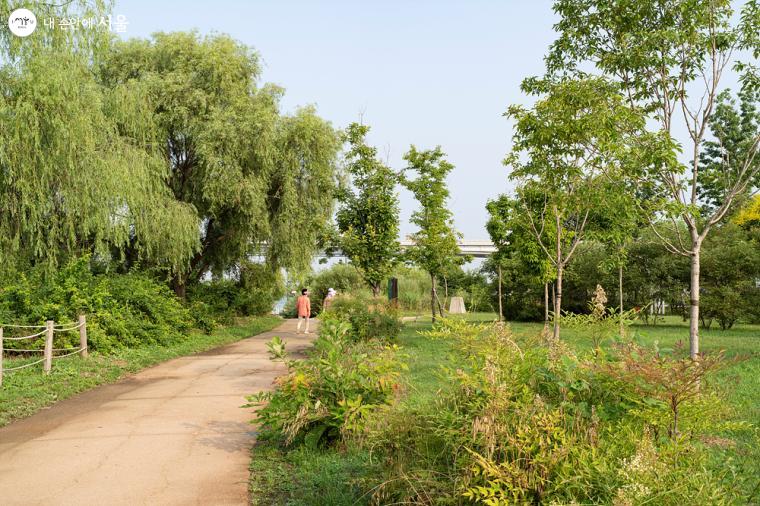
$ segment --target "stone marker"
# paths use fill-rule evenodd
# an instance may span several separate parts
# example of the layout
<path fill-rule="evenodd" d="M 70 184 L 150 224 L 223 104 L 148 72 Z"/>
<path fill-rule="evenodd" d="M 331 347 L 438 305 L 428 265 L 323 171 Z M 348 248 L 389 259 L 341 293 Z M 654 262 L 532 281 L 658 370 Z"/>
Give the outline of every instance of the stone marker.
<path fill-rule="evenodd" d="M 465 304 L 463 298 L 464 297 L 452 297 L 450 304 L 449 313 L 452 314 L 466 314 Z"/>

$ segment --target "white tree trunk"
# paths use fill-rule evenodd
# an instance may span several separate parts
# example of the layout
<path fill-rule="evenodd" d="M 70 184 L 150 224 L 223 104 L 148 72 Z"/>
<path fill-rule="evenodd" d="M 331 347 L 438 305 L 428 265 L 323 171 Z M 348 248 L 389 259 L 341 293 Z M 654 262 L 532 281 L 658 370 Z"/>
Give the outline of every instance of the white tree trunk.
<path fill-rule="evenodd" d="M 555 289 L 556 294 L 554 304 L 554 317 L 553 338 L 558 341 L 560 337 L 560 320 L 561 310 L 562 288 L 563 269 L 560 267 L 557 271 L 557 277 Z"/>
<path fill-rule="evenodd" d="M 619 267 L 619 280 L 619 287 L 620 321 L 619 325 L 620 337 L 623 338 L 625 330 L 624 326 L 623 317 L 624 312 L 623 287 L 623 268 L 622 263 Z"/>
<path fill-rule="evenodd" d="M 498 271 L 498 295 L 499 303 L 498 301 L 499 315 L 499 320 L 500 322 L 504 320 L 503 310 L 502 297 L 502 269 L 499 264 Z"/>
<path fill-rule="evenodd" d="M 701 246 L 700 242 L 695 241 L 692 248 L 691 260 L 690 283 L 690 355 L 692 359 L 696 359 L 699 352 L 699 312 L 700 290 L 700 264 Z"/>
<path fill-rule="evenodd" d="M 436 319 L 436 307 L 435 309 L 436 300 L 435 275 L 431 274 L 431 304 L 432 322 L 435 323 Z"/>

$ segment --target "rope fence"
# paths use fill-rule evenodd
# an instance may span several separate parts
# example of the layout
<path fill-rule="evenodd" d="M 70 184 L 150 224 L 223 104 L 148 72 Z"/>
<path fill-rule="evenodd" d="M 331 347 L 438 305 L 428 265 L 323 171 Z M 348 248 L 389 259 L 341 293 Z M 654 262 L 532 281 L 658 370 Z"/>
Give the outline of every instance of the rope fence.
<path fill-rule="evenodd" d="M 57 324 L 51 320 L 47 321 L 45 325 L 12 325 L 0 324 L 0 386 L 2 386 L 3 377 L 5 373 L 24 369 L 42 363 L 44 374 L 50 374 L 53 360 L 78 354 L 83 358 L 88 357 L 87 334 L 87 325 L 85 315 L 80 315 L 77 323 L 61 323 Z M 5 352 L 30 353 L 43 353 L 43 357 L 32 362 L 18 366 L 4 368 L 3 360 Z M 54 334 L 74 331 L 79 330 L 80 347 L 58 348 L 53 348 Z M 39 338 L 45 336 L 44 349 L 19 349 L 13 348 L 5 349 L 4 341 L 18 341 Z M 44 329 L 39 332 L 24 336 L 4 337 L 4 328 L 29 329 Z M 55 355 L 54 352 L 69 352 L 64 354 Z"/>

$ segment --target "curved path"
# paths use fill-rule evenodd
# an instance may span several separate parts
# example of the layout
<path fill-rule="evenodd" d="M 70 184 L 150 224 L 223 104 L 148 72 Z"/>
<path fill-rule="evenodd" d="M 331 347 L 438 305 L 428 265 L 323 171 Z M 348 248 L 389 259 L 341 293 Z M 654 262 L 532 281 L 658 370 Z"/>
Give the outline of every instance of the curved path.
<path fill-rule="evenodd" d="M 255 432 L 250 422 L 252 409 L 241 409 L 247 395 L 270 388 L 273 379 L 284 371 L 284 366 L 269 361 L 265 343 L 274 336 L 282 336 L 291 352 L 304 349 L 313 336 L 295 335 L 295 320 L 289 320 L 275 330 L 200 354 L 175 359 L 145 370 L 111 385 L 100 387 L 59 403 L 30 417 L 0 429 L 0 502 L 4 505 L 240 505 L 248 503 L 248 469 Z"/>

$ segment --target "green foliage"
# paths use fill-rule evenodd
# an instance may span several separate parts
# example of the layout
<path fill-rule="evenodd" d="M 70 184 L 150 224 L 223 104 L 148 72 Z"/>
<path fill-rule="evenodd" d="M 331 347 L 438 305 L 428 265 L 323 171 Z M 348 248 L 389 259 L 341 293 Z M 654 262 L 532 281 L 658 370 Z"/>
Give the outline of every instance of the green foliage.
<path fill-rule="evenodd" d="M 402 326 L 395 309 L 388 305 L 375 301 L 369 302 L 365 300 L 348 296 L 341 296 L 336 298 L 328 311 L 324 312 L 322 318 L 324 322 L 335 320 L 348 323 L 350 327 L 349 337 L 355 341 L 362 341 L 377 340 L 390 343 L 394 342 L 397 338 Z"/>
<path fill-rule="evenodd" d="M 729 504 L 732 491 L 722 475 L 706 468 L 710 454 L 697 438 L 726 427 L 724 405 L 705 379 L 712 366 L 700 371 L 698 364 L 682 368 L 681 358 L 659 358 L 673 374 L 659 384 L 673 391 L 685 392 L 678 385 L 690 385 L 679 402 L 688 421 L 683 420 L 683 435 L 674 439 L 655 435 L 660 421 L 670 410 L 668 402 L 660 402 L 659 390 L 640 390 L 613 372 L 622 369 L 636 371 L 650 363 L 647 358 L 629 360 L 629 355 L 601 358 L 576 356 L 560 342 L 513 336 L 508 327 L 473 324 L 449 317 L 418 338 L 450 341 L 456 355 L 453 366 L 444 370 L 443 386 L 429 403 L 392 406 L 374 415 L 361 440 L 388 464 L 383 475 L 370 482 L 376 502 L 517 504 L 549 504 L 588 503 L 643 504 L 649 501 L 659 504 L 700 503 Z M 693 390 L 695 376 L 702 378 L 700 391 Z"/>
<path fill-rule="evenodd" d="M 649 158 L 653 159 L 666 148 L 657 136 L 645 134 L 644 115 L 626 106 L 615 85 L 601 78 L 584 78 L 551 83 L 541 89 L 542 95 L 533 107 L 511 106 L 507 114 L 517 122 L 513 149 L 504 162 L 512 168 L 510 178 L 518 182 L 518 200 L 521 210 L 515 219 L 526 224 L 556 275 L 554 314 L 560 316 L 562 308 L 562 284 L 564 272 L 581 242 L 594 233 L 594 216 L 606 202 L 608 196 L 618 194 L 619 188 L 611 187 L 606 176 L 629 171 L 646 164 Z M 554 337 L 559 339 L 559 320 L 554 320 Z"/>
<path fill-rule="evenodd" d="M 194 323 L 190 313 L 166 286 L 157 282 L 146 275 L 137 273 L 122 275 L 92 273 L 89 257 L 70 262 L 50 277 L 42 266 L 21 274 L 13 281 L 7 280 L 0 291 L 0 313 L 6 322 L 40 324 L 47 320 L 62 322 L 76 321 L 78 314 L 87 314 L 89 347 L 94 350 L 103 351 L 147 345 L 164 345 L 182 340 Z M 66 335 L 71 344 L 78 343 L 78 336 Z"/>
<path fill-rule="evenodd" d="M 99 48 L 95 56 L 87 51 L 88 44 L 77 36 L 63 41 L 53 34 L 48 46 L 36 33 L 18 59 L 5 63 L 0 70 L 0 223 L 0 252 L 3 256 L 3 269 L 23 268 L 42 262 L 51 270 L 73 256 L 95 251 L 102 256 L 129 254 L 137 260 L 174 272 L 185 265 L 198 248 L 198 220 L 189 206 L 176 202 L 164 182 L 168 174 L 158 153 L 148 147 L 152 139 L 143 129 L 153 121 L 145 105 L 144 89 L 125 82 L 104 86 L 93 72 L 92 59 L 100 60 L 106 48 Z M 76 50 L 64 44 L 76 42 L 83 45 Z"/>
<path fill-rule="evenodd" d="M 313 349 L 304 360 L 285 360 L 288 370 L 287 374 L 277 379 L 278 389 L 274 392 L 262 392 L 249 398 L 253 404 L 268 403 L 256 413 L 256 422 L 262 424 L 262 433 L 265 438 L 281 438 L 286 445 L 302 444 L 313 448 L 324 445 L 330 445 L 362 430 L 368 416 L 381 406 L 391 403 L 398 388 L 398 379 L 401 368 L 395 348 L 376 341 L 355 341 L 351 336 L 351 323 L 336 318 L 323 323 Z M 284 342 L 274 338 L 268 345 L 276 359 L 284 356 Z"/>
<path fill-rule="evenodd" d="M 754 160 L 746 158 L 754 156 L 753 143 L 757 142 L 757 138 L 760 127 L 760 89 L 755 90 L 744 88 L 739 93 L 739 106 L 728 90 L 718 95 L 715 110 L 710 120 L 710 129 L 716 140 L 704 141 L 701 157 L 702 169 L 699 173 L 699 189 L 703 204 L 707 210 L 713 210 L 721 205 L 729 191 L 731 182 L 739 177 L 742 170 L 748 170 L 755 173 L 755 177 L 740 196 L 739 202 L 756 188 L 760 187 L 760 172 L 757 168 L 760 161 L 755 155 Z"/>
<path fill-rule="evenodd" d="M 220 275 L 260 249 L 267 242 L 266 257 L 272 268 L 306 269 L 318 234 L 332 213 L 335 159 L 339 145 L 335 131 L 309 108 L 299 110 L 293 116 L 281 117 L 277 107 L 282 91 L 271 86 L 256 86 L 260 71 L 259 57 L 251 49 L 224 35 L 201 36 L 194 33 L 156 33 L 152 40 L 132 40 L 116 43 L 99 69 L 102 80 L 109 87 L 128 85 L 144 91 L 151 115 L 146 134 L 160 149 L 167 188 L 177 201 L 193 209 L 199 224 L 194 230 L 201 248 L 175 279 L 175 289 L 182 295 L 187 281 L 198 281 L 208 270 Z"/>
<path fill-rule="evenodd" d="M 432 150 L 418 151 L 413 145 L 403 158 L 409 164 L 406 170 L 414 173 L 414 177 L 410 178 L 402 172 L 401 179 L 402 185 L 413 194 L 420 207 L 412 214 L 410 222 L 418 227 L 418 231 L 410 236 L 414 243 L 405 253 L 406 258 L 429 273 L 432 285 L 431 296 L 431 310 L 435 320 L 437 302 L 440 315 L 443 316 L 435 285 L 435 279 L 444 276 L 453 266 L 462 264 L 462 259 L 458 256 L 457 238 L 461 236 L 454 230 L 451 210 L 446 207 L 449 194 L 445 179 L 455 167 L 445 160 L 445 155 L 439 147 Z"/>
<path fill-rule="evenodd" d="M 760 73 L 755 61 L 760 52 L 760 6 L 756 0 L 745 1 L 737 17 L 730 0 L 709 1 L 689 0 L 673 2 L 616 0 L 557 0 L 553 8 L 560 18 L 555 27 L 558 36 L 547 56 L 547 78 L 527 80 L 523 87 L 534 92 L 544 90 L 552 83 L 570 76 L 584 78 L 590 68 L 599 72 L 617 88 L 630 110 L 642 113 L 648 121 L 647 128 L 659 149 L 642 151 L 642 163 L 629 164 L 624 171 L 615 171 L 642 193 L 639 203 L 651 223 L 664 216 L 682 222 L 689 233 L 673 241 L 663 235 L 658 238 L 671 252 L 693 258 L 690 283 L 690 339 L 692 359 L 699 351 L 698 331 L 700 288 L 699 262 L 701 246 L 713 228 L 720 224 L 756 185 L 760 170 L 756 155 L 760 139 L 756 113 L 757 95 Z M 727 94 L 720 96 L 724 68 L 734 68 L 739 74 L 742 104 L 738 112 Z M 675 135 L 681 128 L 688 133 L 681 143 L 676 142 Z M 688 154 L 688 164 L 678 158 L 682 150 Z"/>
<path fill-rule="evenodd" d="M 390 273 L 397 261 L 399 246 L 398 238 L 399 224 L 399 211 L 398 196 L 395 191 L 396 177 L 392 170 L 377 160 L 377 149 L 366 145 L 365 140 L 369 127 L 353 123 L 348 127 L 345 137 L 349 144 L 349 149 L 346 155 L 346 169 L 351 178 L 351 187 L 346 188 L 339 194 L 341 206 L 336 215 L 338 227 L 341 234 L 341 247 L 344 253 L 359 270 L 376 297 L 380 294 L 383 283 Z"/>
<path fill-rule="evenodd" d="M 275 301 L 283 291 L 279 278 L 273 274 L 265 265 L 251 263 L 244 266 L 240 271 L 238 280 L 232 279 L 220 279 L 196 283 L 189 287 L 187 298 L 191 307 L 196 308 L 201 315 L 205 314 L 221 322 L 228 323 L 236 316 L 244 316 L 263 315 L 271 312 Z"/>
<path fill-rule="evenodd" d="M 701 312 L 702 322 L 708 327 L 711 320 L 716 319 L 723 330 L 730 328 L 739 320 L 756 320 L 760 315 L 758 308 L 760 304 L 760 291 L 754 282 L 760 275 L 760 250 L 757 240 L 751 240 L 746 232 L 730 223 L 717 228 L 705 244 L 702 261 L 703 298 Z"/>
<path fill-rule="evenodd" d="M 421 313 L 428 308 L 430 303 L 429 299 L 431 290 L 431 280 L 429 275 L 421 269 L 415 267 L 399 266 L 392 275 L 398 279 L 399 293 L 399 307 L 404 310 L 409 310 Z"/>
<path fill-rule="evenodd" d="M 309 286 L 312 302 L 312 308 L 315 313 L 321 312 L 323 303 L 329 288 L 335 289 L 338 294 L 342 294 L 359 295 L 366 284 L 356 267 L 350 264 L 338 263 L 327 269 L 322 270 L 314 274 L 305 282 L 305 286 Z"/>
<path fill-rule="evenodd" d="M 613 309 L 606 307 L 607 299 L 606 294 L 601 285 L 597 285 L 594 296 L 588 305 L 588 314 L 563 313 L 560 320 L 565 327 L 580 329 L 589 335 L 595 353 L 599 353 L 603 342 L 617 335 L 620 340 L 626 336 L 620 334 L 620 329 L 624 329 L 631 324 L 638 314 L 635 309 L 627 312 L 617 312 Z"/>

